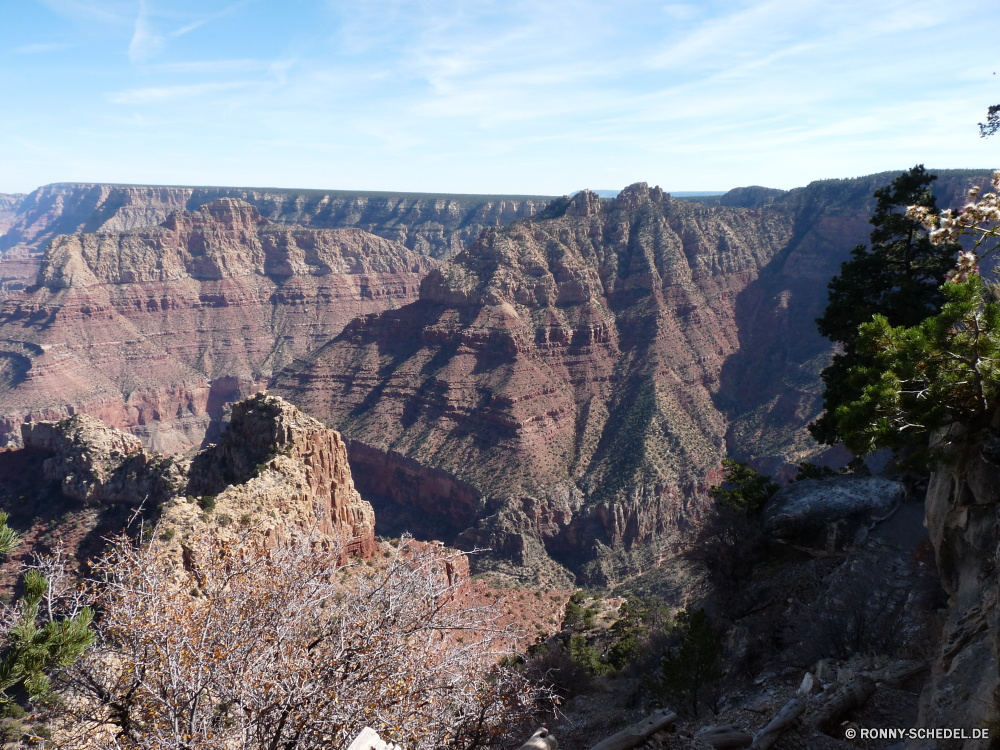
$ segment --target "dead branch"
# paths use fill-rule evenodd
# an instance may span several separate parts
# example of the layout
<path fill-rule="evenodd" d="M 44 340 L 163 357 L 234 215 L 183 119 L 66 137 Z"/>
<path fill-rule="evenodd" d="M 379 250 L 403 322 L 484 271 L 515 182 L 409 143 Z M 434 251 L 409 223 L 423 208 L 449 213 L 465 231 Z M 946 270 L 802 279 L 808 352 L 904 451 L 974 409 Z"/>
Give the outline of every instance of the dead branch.
<path fill-rule="evenodd" d="M 607 738 L 591 748 L 591 750 L 629 750 L 640 745 L 656 732 L 669 728 L 678 720 L 676 713 L 663 709 L 655 712 L 646 718 Z"/>
<path fill-rule="evenodd" d="M 731 725 L 706 726 L 695 733 L 694 738 L 709 745 L 717 750 L 741 750 L 750 746 L 753 740 L 752 735 Z"/>
<path fill-rule="evenodd" d="M 843 716 L 853 709 L 863 706 L 876 691 L 876 681 L 865 675 L 857 675 L 845 685 L 837 689 L 819 706 L 810 712 L 804 722 L 807 727 L 829 734 L 838 727 Z"/>
<path fill-rule="evenodd" d="M 771 747 L 781 734 L 795 724 L 805 710 L 805 705 L 797 699 L 791 699 L 766 726 L 755 735 L 749 750 L 766 750 Z"/>

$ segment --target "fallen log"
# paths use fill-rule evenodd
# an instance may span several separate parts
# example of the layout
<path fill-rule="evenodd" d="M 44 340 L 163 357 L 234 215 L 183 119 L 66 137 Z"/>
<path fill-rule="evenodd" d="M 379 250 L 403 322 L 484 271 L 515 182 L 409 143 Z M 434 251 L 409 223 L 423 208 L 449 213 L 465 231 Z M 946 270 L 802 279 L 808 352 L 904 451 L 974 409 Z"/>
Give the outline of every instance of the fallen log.
<path fill-rule="evenodd" d="M 865 704 L 876 691 L 876 682 L 867 675 L 857 675 L 845 685 L 833 691 L 832 695 L 816 708 L 809 713 L 804 722 L 806 726 L 830 735 L 839 727 L 841 720 L 848 712 Z"/>
<path fill-rule="evenodd" d="M 558 750 L 558 743 L 556 739 L 547 728 L 541 727 L 517 750 Z"/>
<path fill-rule="evenodd" d="M 930 665 L 926 662 L 913 660 L 900 662 L 880 670 L 867 674 L 877 684 L 896 689 L 910 678 L 928 669 Z"/>
<path fill-rule="evenodd" d="M 767 725 L 754 736 L 750 750 L 768 750 L 782 733 L 795 724 L 805 710 L 805 706 L 799 699 L 791 699 Z"/>
<path fill-rule="evenodd" d="M 348 748 L 348 750 L 402 750 L 399 745 L 385 742 L 378 734 L 375 730 L 370 727 L 365 727 L 353 741 Z"/>
<path fill-rule="evenodd" d="M 643 743 L 652 735 L 657 732 L 668 728 L 677 722 L 677 714 L 664 709 L 655 712 L 641 721 L 636 723 L 617 733 L 606 738 L 590 749 L 593 750 L 629 750 Z"/>
<path fill-rule="evenodd" d="M 716 750 L 742 750 L 749 747 L 753 740 L 752 735 L 731 725 L 706 726 L 695 733 L 694 738 L 708 744 Z"/>

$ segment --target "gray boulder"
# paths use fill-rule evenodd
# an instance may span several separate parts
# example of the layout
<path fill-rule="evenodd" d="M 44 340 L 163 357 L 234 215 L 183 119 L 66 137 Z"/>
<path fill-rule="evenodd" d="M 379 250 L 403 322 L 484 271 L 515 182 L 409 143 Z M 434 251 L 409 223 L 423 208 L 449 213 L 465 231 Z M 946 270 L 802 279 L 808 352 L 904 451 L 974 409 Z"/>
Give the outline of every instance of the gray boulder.
<path fill-rule="evenodd" d="M 839 551 L 861 543 L 874 525 L 892 515 L 905 498 L 905 489 L 901 483 L 881 477 L 851 477 L 845 476 L 816 480 L 803 480 L 784 487 L 765 506 L 762 516 L 762 525 L 765 531 L 778 538 L 795 544 L 829 552 Z"/>

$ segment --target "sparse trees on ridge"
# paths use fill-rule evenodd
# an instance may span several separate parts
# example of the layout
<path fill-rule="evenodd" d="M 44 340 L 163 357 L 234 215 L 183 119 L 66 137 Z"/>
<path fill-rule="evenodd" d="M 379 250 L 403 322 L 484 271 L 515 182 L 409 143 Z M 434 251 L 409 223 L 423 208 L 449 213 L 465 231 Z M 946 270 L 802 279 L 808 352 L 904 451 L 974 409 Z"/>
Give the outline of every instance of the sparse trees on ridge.
<path fill-rule="evenodd" d="M 344 748 L 364 726 L 371 726 L 384 738 L 408 748 L 501 746 L 520 736 L 536 710 L 549 708 L 550 695 L 516 670 L 498 662 L 512 646 L 512 630 L 498 626 L 498 608 L 468 607 L 455 599 L 460 583 L 449 574 L 452 561 L 444 551 L 403 543 L 392 558 L 379 566 L 338 564 L 339 549 L 325 549 L 307 542 L 270 549 L 252 533 L 228 544 L 205 532 L 188 547 L 183 567 L 158 545 L 142 548 L 123 538 L 116 540 L 95 569 L 93 594 L 101 612 L 97 644 L 69 673 L 63 685 L 70 736 L 64 745 L 81 748 L 297 748 Z"/>

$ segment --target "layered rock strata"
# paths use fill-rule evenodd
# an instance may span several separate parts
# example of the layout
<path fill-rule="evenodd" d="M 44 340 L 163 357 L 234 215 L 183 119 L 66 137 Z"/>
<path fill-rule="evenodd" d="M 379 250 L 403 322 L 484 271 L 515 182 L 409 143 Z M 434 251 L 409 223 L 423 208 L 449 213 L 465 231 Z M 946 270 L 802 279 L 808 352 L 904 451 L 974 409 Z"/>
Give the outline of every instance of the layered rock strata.
<path fill-rule="evenodd" d="M 23 194 L 0 194 L 0 236 L 6 234 L 17 220 L 18 214 L 18 210 L 26 196 Z"/>
<path fill-rule="evenodd" d="M 24 257 L 25 253 L 18 253 L 0 253 L 0 299 L 22 290 L 29 285 L 31 280 L 37 272 L 37 262 Z M 0 243 L 5 234 L 19 221 L 20 216 L 18 210 L 26 196 L 22 194 L 0 194 Z"/>
<path fill-rule="evenodd" d="M 420 280 L 434 264 L 400 245 L 359 230 L 311 230 L 270 224 L 251 204 L 223 198 L 195 212 L 175 212 L 159 227 L 116 234 L 62 235 L 49 244 L 34 288 L 0 307 L 0 441 L 16 442 L 21 422 L 59 419 L 80 411 L 139 434 L 149 445 L 168 453 L 201 442 L 212 419 L 220 416 L 224 404 L 263 388 L 272 372 L 331 339 L 355 316 L 403 305 L 416 297 Z"/>
<path fill-rule="evenodd" d="M 397 311 L 358 319 L 330 344 L 283 372 L 276 390 L 367 445 L 437 467 L 476 487 L 485 499 L 468 538 L 505 549 L 525 547 L 526 535 L 542 540 L 551 554 L 592 558 L 642 541 L 661 540 L 698 516 L 723 451 L 727 420 L 714 406 L 722 363 L 740 344 L 734 308 L 737 297 L 790 237 L 790 225 L 767 211 L 727 212 L 673 200 L 658 189 L 639 183 L 607 203 L 586 191 L 539 218 L 489 231 L 451 263 L 433 271 L 422 283 L 419 301 Z"/>
<path fill-rule="evenodd" d="M 159 225 L 172 213 L 179 211 L 193 212 L 217 200 L 227 198 L 248 202 L 271 222 L 315 228 L 358 228 L 396 242 L 422 255 L 440 258 L 457 254 L 485 228 L 529 216 L 543 209 L 552 198 L 539 196 L 471 195 L 205 187 L 180 187 L 85 184 L 55 184 L 42 187 L 26 196 L 9 196 L 11 204 L 18 199 L 9 219 L 3 219 L 4 203 L 0 195 L 0 220 L 9 224 L 5 232 L 0 225 L 0 254 L 41 254 L 48 241 L 63 233 L 119 233 Z"/>

